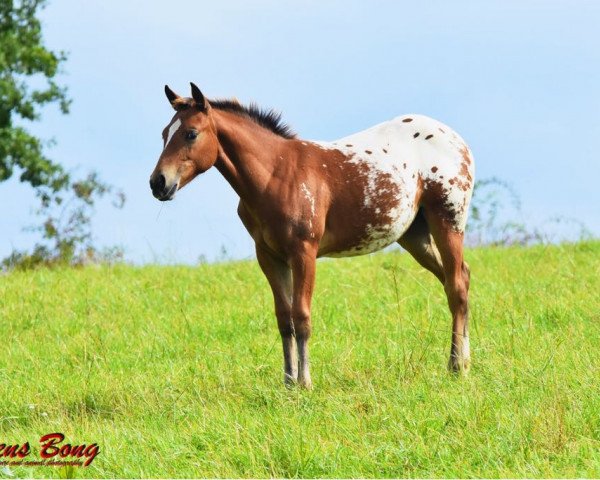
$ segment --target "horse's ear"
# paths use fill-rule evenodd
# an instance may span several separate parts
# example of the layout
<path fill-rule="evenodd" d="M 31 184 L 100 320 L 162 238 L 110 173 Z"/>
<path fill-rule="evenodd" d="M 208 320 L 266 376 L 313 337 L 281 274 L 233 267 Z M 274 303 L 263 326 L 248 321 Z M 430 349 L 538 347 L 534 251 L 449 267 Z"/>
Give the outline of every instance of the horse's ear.
<path fill-rule="evenodd" d="M 195 101 L 196 107 L 202 111 L 206 111 L 208 107 L 208 103 L 199 88 L 192 82 L 190 82 L 191 87 L 192 97 Z"/>
<path fill-rule="evenodd" d="M 174 106 L 175 102 L 179 99 L 180 99 L 179 95 L 178 95 L 170 89 L 168 85 L 165 85 L 164 89 L 167 97 L 172 106 Z"/>

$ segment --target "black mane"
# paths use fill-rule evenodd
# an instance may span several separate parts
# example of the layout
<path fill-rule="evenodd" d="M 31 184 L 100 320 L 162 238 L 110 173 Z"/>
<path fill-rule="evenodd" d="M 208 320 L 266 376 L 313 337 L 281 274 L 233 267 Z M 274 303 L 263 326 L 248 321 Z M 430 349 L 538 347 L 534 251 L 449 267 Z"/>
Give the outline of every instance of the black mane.
<path fill-rule="evenodd" d="M 281 117 L 281 113 L 271 109 L 264 109 L 260 107 L 255 103 L 251 103 L 248 105 L 244 105 L 235 100 L 227 99 L 218 99 L 214 100 L 209 100 L 210 106 L 216 109 L 232 112 L 241 115 L 250 119 L 259 125 L 270 130 L 281 137 L 288 139 L 296 138 L 296 135 L 288 124 L 282 121 Z"/>

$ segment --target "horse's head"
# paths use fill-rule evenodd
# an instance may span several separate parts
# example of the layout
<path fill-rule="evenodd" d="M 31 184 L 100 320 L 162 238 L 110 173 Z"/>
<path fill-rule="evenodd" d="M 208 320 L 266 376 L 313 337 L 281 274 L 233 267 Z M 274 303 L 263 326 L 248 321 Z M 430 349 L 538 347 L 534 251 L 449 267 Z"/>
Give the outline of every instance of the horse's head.
<path fill-rule="evenodd" d="M 218 142 L 216 129 L 209 104 L 197 86 L 191 83 L 192 98 L 183 98 L 174 93 L 169 87 L 165 85 L 165 93 L 176 113 L 162 132 L 164 147 L 157 164 L 150 178 L 150 186 L 155 197 L 162 201 L 171 200 L 178 189 L 182 188 L 199 174 L 213 166 L 217 159 L 218 153 Z"/>

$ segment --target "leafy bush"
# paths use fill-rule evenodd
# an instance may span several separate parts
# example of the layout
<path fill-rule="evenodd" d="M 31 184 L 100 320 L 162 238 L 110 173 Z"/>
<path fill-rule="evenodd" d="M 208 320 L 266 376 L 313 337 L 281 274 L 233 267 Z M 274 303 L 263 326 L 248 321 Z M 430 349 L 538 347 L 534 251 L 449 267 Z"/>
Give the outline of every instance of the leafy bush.
<path fill-rule="evenodd" d="M 39 195 L 41 205 L 36 213 L 43 218 L 40 225 L 28 229 L 42 233 L 42 241 L 36 244 L 31 251 L 14 251 L 2 261 L 2 268 L 7 269 L 26 269 L 41 266 L 72 265 L 80 265 L 92 263 L 112 263 L 123 260 L 123 250 L 118 247 L 99 249 L 94 245 L 91 226 L 91 222 L 96 202 L 106 196 L 111 196 L 113 207 L 121 209 L 125 201 L 124 193 L 101 181 L 96 172 L 91 172 L 84 179 L 70 182 L 67 188 L 53 195 Z"/>
<path fill-rule="evenodd" d="M 566 240 L 580 241 L 592 238 L 592 234 L 582 222 L 576 219 L 562 216 L 551 216 L 539 225 L 529 222 L 523 218 L 520 197 L 510 184 L 496 177 L 476 181 L 472 200 L 469 221 L 466 231 L 466 243 L 471 246 L 484 245 L 498 245 L 502 246 L 517 245 L 529 245 L 543 243 L 554 243 Z"/>

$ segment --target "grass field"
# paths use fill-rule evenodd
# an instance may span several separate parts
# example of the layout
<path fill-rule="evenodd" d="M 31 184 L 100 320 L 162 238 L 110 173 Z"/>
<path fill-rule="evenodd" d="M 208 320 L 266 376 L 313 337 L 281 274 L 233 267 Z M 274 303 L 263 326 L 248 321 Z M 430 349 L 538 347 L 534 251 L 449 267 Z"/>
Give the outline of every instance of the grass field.
<path fill-rule="evenodd" d="M 33 459 L 38 459 L 39 437 L 49 432 L 62 431 L 71 443 L 99 443 L 101 452 L 87 469 L 46 467 L 0 469 L 5 476 L 230 477 L 559 477 L 600 476 L 600 242 L 561 246 L 470 250 L 465 253 L 472 269 L 471 320 L 472 371 L 467 379 L 455 378 L 445 371 L 450 339 L 450 320 L 442 287 L 407 255 L 396 252 L 320 263 L 313 311 L 312 370 L 315 389 L 311 392 L 283 388 L 281 350 L 269 289 L 255 261 L 188 267 L 128 266 L 19 272 L 0 277 L 0 312 L 3 354 L 0 358 L 0 444 L 31 442 Z"/>

